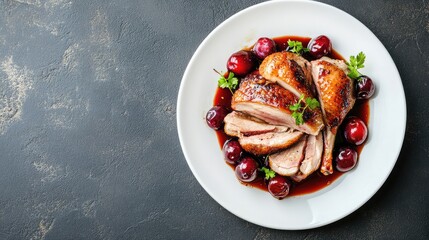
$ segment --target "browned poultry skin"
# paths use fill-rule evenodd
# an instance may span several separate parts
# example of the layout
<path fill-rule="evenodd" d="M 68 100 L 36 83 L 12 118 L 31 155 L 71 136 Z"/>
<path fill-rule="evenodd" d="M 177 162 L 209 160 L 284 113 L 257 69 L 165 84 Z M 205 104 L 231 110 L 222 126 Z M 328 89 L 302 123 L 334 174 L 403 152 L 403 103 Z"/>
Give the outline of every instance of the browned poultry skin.
<path fill-rule="evenodd" d="M 241 81 L 239 87 L 233 96 L 232 101 L 232 105 L 238 102 L 243 102 L 247 101 L 256 102 L 271 106 L 282 110 L 286 112 L 290 113 L 289 106 L 295 104 L 299 99 L 295 95 L 276 84 L 272 84 L 264 78 L 256 73 L 249 75 Z"/>
<path fill-rule="evenodd" d="M 339 126 L 344 118 L 354 105 L 355 99 L 353 91 L 353 81 L 341 70 L 333 64 L 326 61 L 319 61 L 317 64 L 319 68 L 318 76 L 315 80 L 319 94 L 319 98 L 322 103 L 324 111 L 324 118 L 326 122 L 326 125 L 332 128 Z"/>
<path fill-rule="evenodd" d="M 270 82 L 277 83 L 291 92 L 299 98 L 302 94 L 305 97 L 315 97 L 315 87 L 311 77 L 311 65 L 307 60 L 300 56 L 294 53 L 288 52 L 277 52 L 266 57 L 261 64 L 259 68 L 260 74 Z"/>
<path fill-rule="evenodd" d="M 295 124 L 295 120 L 291 116 L 292 112 L 290 111 L 289 107 L 299 101 L 298 97 L 289 91 L 277 84 L 270 83 L 256 72 L 249 75 L 241 81 L 240 85 L 232 97 L 231 106 L 234 110 L 246 113 L 257 118 L 261 119 L 270 124 L 286 126 L 313 135 L 317 135 L 323 127 L 323 122 L 321 110 L 318 108 L 314 110 L 307 109 L 306 113 L 304 116 L 305 123 L 299 126 Z"/>
<path fill-rule="evenodd" d="M 353 85 L 353 80 L 347 76 L 347 66 L 342 60 L 335 60 L 325 57 L 320 59 L 312 62 L 312 73 L 313 79 L 316 85 L 319 96 L 319 100 L 323 111 L 326 127 L 324 131 L 324 151 L 322 161 L 321 172 L 326 175 L 333 174 L 332 157 L 332 152 L 338 127 L 342 122 L 348 113 L 353 107 L 355 100 Z"/>

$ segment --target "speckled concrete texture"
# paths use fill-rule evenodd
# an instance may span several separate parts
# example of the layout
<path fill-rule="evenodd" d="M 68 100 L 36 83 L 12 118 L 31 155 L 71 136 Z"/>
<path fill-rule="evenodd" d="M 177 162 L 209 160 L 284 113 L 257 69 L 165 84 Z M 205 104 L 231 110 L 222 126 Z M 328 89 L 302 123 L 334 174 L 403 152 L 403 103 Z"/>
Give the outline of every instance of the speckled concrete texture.
<path fill-rule="evenodd" d="M 252 0 L 199 1 L 113 0 L 0 0 L 0 239 L 289 239 L 429 239 L 429 130 L 427 122 L 429 117 L 429 86 L 429 0 L 357 1 L 323 0 L 349 13 L 367 25 L 384 44 L 394 59 L 402 78 L 407 99 L 408 115 L 407 131 L 401 155 L 391 175 L 381 189 L 369 202 L 349 216 L 328 226 L 306 231 L 276 231 L 257 226 L 240 219 L 225 210 L 205 192 L 189 170 L 179 144 L 176 127 L 176 100 L 181 78 L 188 62 L 199 44 L 213 28 L 238 11 L 259 2 Z"/>

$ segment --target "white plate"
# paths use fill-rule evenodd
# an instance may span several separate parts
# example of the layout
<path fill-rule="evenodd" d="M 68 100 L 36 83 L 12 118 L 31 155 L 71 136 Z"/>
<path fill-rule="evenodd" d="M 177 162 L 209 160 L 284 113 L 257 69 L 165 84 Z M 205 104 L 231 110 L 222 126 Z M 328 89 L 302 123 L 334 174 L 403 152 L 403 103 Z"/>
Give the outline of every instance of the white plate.
<path fill-rule="evenodd" d="M 252 6 L 230 17 L 210 33 L 197 49 L 189 63 L 183 77 L 179 91 L 177 107 L 177 127 L 182 148 L 188 164 L 194 175 L 209 195 L 230 212 L 252 223 L 271 228 L 288 230 L 313 228 L 325 225 L 340 219 L 356 210 L 372 197 L 385 181 L 393 168 L 400 152 L 405 132 L 406 120 L 406 106 L 403 88 L 399 74 L 391 57 L 383 45 L 369 29 L 350 15 L 334 7 L 322 3 L 306 1 L 271 1 Z M 343 175 L 328 187 L 314 193 L 295 197 L 290 197 L 280 201 L 275 199 L 268 193 L 255 188 L 246 187 L 239 183 L 230 167 L 225 163 L 214 131 L 207 126 L 204 118 L 207 111 L 212 107 L 218 76 L 212 69 L 226 71 L 226 61 L 232 53 L 252 44 L 261 36 L 273 37 L 291 35 L 314 37 L 322 34 L 327 35 L 331 40 L 334 48 L 345 57 L 356 54 L 362 50 L 367 56 L 363 73 L 370 76 L 376 84 L 377 91 L 370 103 L 369 137 L 355 169 Z"/>

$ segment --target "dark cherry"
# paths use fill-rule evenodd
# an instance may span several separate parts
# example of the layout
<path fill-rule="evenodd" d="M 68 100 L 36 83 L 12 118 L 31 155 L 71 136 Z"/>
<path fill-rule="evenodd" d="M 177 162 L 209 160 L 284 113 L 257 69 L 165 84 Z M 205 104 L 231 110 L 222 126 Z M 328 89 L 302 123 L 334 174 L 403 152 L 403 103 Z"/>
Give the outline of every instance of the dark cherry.
<path fill-rule="evenodd" d="M 336 169 L 341 172 L 345 172 L 349 171 L 354 168 L 357 162 L 358 156 L 357 152 L 353 149 L 348 147 L 344 147 L 339 150 L 338 155 L 337 155 L 335 160 L 336 164 Z"/>
<path fill-rule="evenodd" d="M 261 60 L 262 60 L 268 56 L 269 55 L 276 52 L 276 44 L 272 39 L 265 37 L 263 37 L 258 39 L 253 48 L 253 52 L 256 56 L 258 58 Z"/>
<path fill-rule="evenodd" d="M 236 176 L 240 181 L 245 182 L 251 182 L 256 179 L 258 170 L 258 163 L 251 157 L 244 157 L 240 163 L 236 166 L 235 171 Z"/>
<path fill-rule="evenodd" d="M 368 99 L 372 97 L 375 91 L 375 85 L 374 85 L 372 80 L 368 76 L 362 75 L 355 82 L 356 93 L 357 99 Z"/>
<path fill-rule="evenodd" d="M 317 37 L 312 39 L 311 39 L 308 45 L 308 47 L 310 55 L 314 57 L 315 58 L 320 58 L 323 56 L 325 56 L 331 53 L 332 49 L 332 45 L 330 39 L 324 35 L 321 35 Z"/>
<path fill-rule="evenodd" d="M 233 53 L 230 57 L 227 62 L 227 69 L 232 72 L 236 75 L 239 76 L 243 76 L 247 75 L 250 71 L 254 69 L 255 65 L 255 58 L 252 52 L 243 50 Z"/>
<path fill-rule="evenodd" d="M 360 119 L 356 117 L 352 116 L 347 119 L 345 124 L 344 127 L 344 136 L 347 142 L 357 145 L 360 145 L 366 140 L 368 133 L 367 127 L 364 122 Z"/>
<path fill-rule="evenodd" d="M 241 146 L 237 140 L 232 139 L 227 141 L 226 141 L 223 146 L 223 148 L 224 158 L 227 163 L 234 164 L 238 163 L 243 153 L 242 147 Z"/>
<path fill-rule="evenodd" d="M 268 190 L 272 196 L 278 199 L 282 199 L 286 197 L 289 193 L 291 186 L 291 185 L 290 181 L 286 178 L 282 176 L 278 175 L 274 176 L 276 177 L 270 179 L 268 183 Z"/>
<path fill-rule="evenodd" d="M 214 106 L 207 112 L 206 117 L 206 121 L 209 127 L 215 130 L 219 130 L 223 126 L 225 117 L 229 112 L 227 108 L 222 106 Z"/>

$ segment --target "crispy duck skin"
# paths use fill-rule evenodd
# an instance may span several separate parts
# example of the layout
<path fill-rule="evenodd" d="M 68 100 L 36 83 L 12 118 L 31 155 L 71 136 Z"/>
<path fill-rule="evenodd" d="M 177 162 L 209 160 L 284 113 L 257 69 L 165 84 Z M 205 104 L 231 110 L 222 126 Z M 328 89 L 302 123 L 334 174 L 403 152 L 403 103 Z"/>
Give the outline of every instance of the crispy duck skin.
<path fill-rule="evenodd" d="M 324 138 L 324 154 L 323 152 L 321 171 L 323 174 L 328 175 L 333 173 L 332 158 L 332 153 L 336 135 L 338 128 L 348 113 L 353 107 L 356 99 L 354 93 L 353 82 L 354 81 L 347 76 L 348 71 L 347 66 L 344 61 L 331 59 L 327 57 L 322 57 L 322 58 L 311 62 L 312 66 L 312 75 L 317 89 L 326 127 L 323 132 Z"/>
<path fill-rule="evenodd" d="M 292 113 L 289 107 L 299 101 L 299 97 L 277 84 L 269 82 L 256 71 L 242 79 L 238 89 L 235 92 L 232 98 L 231 106 L 234 110 L 245 113 L 260 119 L 270 124 L 277 125 L 286 126 L 311 135 L 317 135 L 324 126 L 320 107 L 313 110 L 307 109 L 304 115 L 304 119 L 305 123 L 301 125 L 296 125 L 295 120 L 291 115 Z"/>
<path fill-rule="evenodd" d="M 289 52 L 277 52 L 266 57 L 261 64 L 259 68 L 260 74 L 270 82 L 277 83 L 298 97 L 302 95 L 313 98 L 316 97 L 316 92 L 314 84 L 311 77 L 311 64 L 301 56 L 297 54 Z"/>

